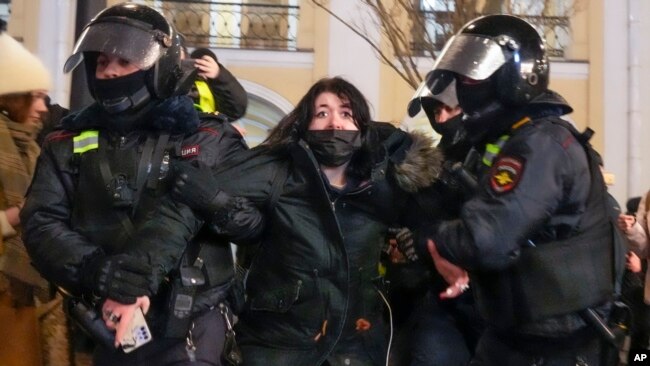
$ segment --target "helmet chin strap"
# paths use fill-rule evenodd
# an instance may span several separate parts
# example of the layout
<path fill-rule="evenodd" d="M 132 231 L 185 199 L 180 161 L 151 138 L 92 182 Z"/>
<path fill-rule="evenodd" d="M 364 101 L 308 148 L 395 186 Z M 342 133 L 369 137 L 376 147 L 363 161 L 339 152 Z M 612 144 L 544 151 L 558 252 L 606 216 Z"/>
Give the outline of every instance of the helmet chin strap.
<path fill-rule="evenodd" d="M 151 99 L 151 95 L 146 86 L 144 85 L 134 93 L 128 96 L 106 100 L 101 100 L 100 103 L 104 109 L 110 114 L 118 114 L 129 110 L 133 111 L 137 110 Z"/>
<path fill-rule="evenodd" d="M 109 115 L 126 114 L 133 114 L 152 101 L 153 97 L 147 85 L 147 76 L 150 70 L 139 70 L 139 71 L 126 75 L 114 78 L 102 79 L 97 79 L 93 74 L 89 81 L 89 85 L 92 89 L 94 98 Z"/>

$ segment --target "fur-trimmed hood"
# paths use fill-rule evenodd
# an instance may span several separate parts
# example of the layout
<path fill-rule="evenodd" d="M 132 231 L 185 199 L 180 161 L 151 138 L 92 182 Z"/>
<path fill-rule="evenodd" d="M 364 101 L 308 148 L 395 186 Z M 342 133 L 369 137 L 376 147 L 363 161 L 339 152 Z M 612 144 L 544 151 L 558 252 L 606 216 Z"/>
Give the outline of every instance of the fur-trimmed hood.
<path fill-rule="evenodd" d="M 429 186 L 437 179 L 442 169 L 443 155 L 439 148 L 433 147 L 433 139 L 421 132 L 411 132 L 406 134 L 410 141 L 410 145 L 406 150 L 402 158 L 398 161 L 394 161 L 394 176 L 400 187 L 406 191 L 412 193 Z"/>
<path fill-rule="evenodd" d="M 62 121 L 62 127 L 67 130 L 77 131 L 94 128 L 104 128 L 122 133 L 138 129 L 167 131 L 173 134 L 187 134 L 196 131 L 199 125 L 199 117 L 190 98 L 186 96 L 179 96 L 166 99 L 137 116 L 128 120 L 117 117 L 112 118 L 103 110 L 99 104 L 94 103 L 79 112 L 68 115 Z"/>

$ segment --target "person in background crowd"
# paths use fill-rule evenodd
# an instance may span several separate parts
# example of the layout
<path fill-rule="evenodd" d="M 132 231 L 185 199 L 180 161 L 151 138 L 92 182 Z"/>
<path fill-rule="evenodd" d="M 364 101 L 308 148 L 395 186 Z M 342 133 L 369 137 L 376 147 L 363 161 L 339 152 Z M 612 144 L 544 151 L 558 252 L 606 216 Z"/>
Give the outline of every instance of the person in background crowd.
<path fill-rule="evenodd" d="M 95 103 L 62 119 L 62 129 L 46 138 L 27 200 L 21 213 L 25 244 L 34 265 L 40 273 L 67 294 L 70 316 L 93 336 L 97 342 L 93 361 L 95 365 L 220 365 L 226 332 L 227 298 L 233 275 L 232 254 L 228 243 L 218 243 L 201 235 L 202 221 L 182 203 L 158 212 L 159 205 L 171 188 L 171 165 L 178 161 L 194 161 L 211 166 L 221 163 L 237 151 L 246 149 L 241 136 L 230 124 L 217 118 L 200 118 L 185 90 L 178 88 L 182 79 L 181 48 L 174 30 L 164 16 L 152 8 L 134 3 L 123 3 L 103 10 L 86 26 L 65 66 L 66 73 L 84 62 L 88 86 Z M 144 313 L 149 332 L 139 320 L 138 312 Z M 138 326 L 131 330 L 133 318 Z"/>
<path fill-rule="evenodd" d="M 642 260 L 631 249 L 626 256 L 626 270 L 624 276 L 622 290 L 622 301 L 632 309 L 633 319 L 632 323 L 630 348 L 631 350 L 648 349 L 649 345 L 648 342 L 650 338 L 649 325 L 650 306 L 644 302 L 644 296 L 645 278 L 647 271 L 647 262 Z"/>
<path fill-rule="evenodd" d="M 4 31 L 4 26 L 0 24 L 0 112 L 0 230 L 2 234 L 0 238 L 0 322 L 3 332 L 3 345 L 0 349 L 0 359 L 4 365 L 63 365 L 68 364 L 66 334 L 66 325 L 59 299 L 52 299 L 48 284 L 31 265 L 21 235 L 23 228 L 19 215 L 24 203 L 24 197 L 31 181 L 40 149 L 35 139 L 42 126 L 42 117 L 46 111 L 45 98 L 48 91 L 52 87 L 50 74 L 40 60 L 33 55 Z M 43 313 L 40 324 L 37 316 L 39 312 Z"/>
<path fill-rule="evenodd" d="M 43 144 L 47 135 L 61 127 L 61 121 L 70 111 L 66 108 L 58 104 L 53 104 L 50 97 L 48 95 L 45 100 L 47 111 L 43 119 L 43 127 L 39 133 L 36 140 L 40 147 Z"/>
<path fill-rule="evenodd" d="M 440 154 L 424 136 L 407 133 L 387 124 L 371 122 L 368 104 L 358 89 L 342 78 L 324 78 L 314 84 L 293 110 L 273 129 L 265 143 L 235 159 L 212 175 L 201 174 L 200 170 L 185 165 L 177 181 L 176 197 L 218 223 L 232 222 L 229 217 L 240 208 L 222 204 L 226 196 L 242 196 L 256 203 L 267 225 L 260 238 L 261 245 L 246 278 L 246 302 L 236 327 L 238 340 L 246 365 L 376 365 L 386 363 L 386 346 L 381 307 L 382 292 L 377 280 L 380 251 L 389 227 L 401 223 L 413 193 L 431 184 L 439 172 Z"/>
<path fill-rule="evenodd" d="M 533 26 L 518 17 L 503 15 L 489 15 L 472 20 L 459 31 L 439 57 L 429 84 L 434 95 L 447 86 L 449 79 L 455 80 L 458 100 L 464 114 L 463 123 L 467 137 L 479 154 L 476 165 L 467 168 L 477 177 L 475 194 L 465 202 L 457 219 L 446 220 L 419 234 L 418 245 L 419 255 L 430 256 L 437 268 L 448 261 L 469 271 L 478 310 L 487 323 L 470 365 L 492 366 L 555 365 L 616 365 L 618 353 L 602 336 L 614 290 L 613 226 L 608 215 L 605 184 L 588 141 L 589 134 L 581 134 L 559 117 L 572 110 L 562 98 L 548 90 L 549 65 L 544 41 Z"/>
<path fill-rule="evenodd" d="M 219 63 L 217 57 L 210 49 L 204 48 L 197 48 L 190 53 L 190 57 L 195 60 L 195 65 L 198 70 L 197 76 L 193 85 L 190 91 L 190 96 L 194 101 L 196 108 L 205 113 L 213 113 L 217 112 L 226 116 L 231 122 L 241 118 L 245 115 L 248 103 L 248 99 L 247 94 L 239 82 L 229 70 Z"/>
<path fill-rule="evenodd" d="M 628 271 L 625 276 L 626 284 L 623 295 L 633 310 L 634 319 L 630 349 L 648 349 L 650 334 L 650 287 L 647 268 L 650 257 L 648 253 L 648 239 L 649 235 L 648 222 L 648 212 L 650 208 L 650 190 L 643 198 L 639 197 L 636 207 L 628 207 L 628 212 L 620 215 L 618 219 L 618 227 L 625 235 L 630 251 L 627 256 L 627 267 Z M 642 264 L 640 260 L 644 260 Z"/>

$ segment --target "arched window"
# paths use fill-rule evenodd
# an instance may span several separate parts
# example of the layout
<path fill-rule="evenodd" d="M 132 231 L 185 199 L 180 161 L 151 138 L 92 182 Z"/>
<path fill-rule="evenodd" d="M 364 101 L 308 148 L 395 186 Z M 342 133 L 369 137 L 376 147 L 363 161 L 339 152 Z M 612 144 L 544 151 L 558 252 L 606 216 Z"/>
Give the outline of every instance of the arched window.
<path fill-rule="evenodd" d="M 241 127 L 246 131 L 244 137 L 247 143 L 250 147 L 254 147 L 263 141 L 268 136 L 268 131 L 272 128 L 287 114 L 295 107 L 282 96 L 271 90 L 256 83 L 245 80 L 239 80 L 246 91 L 249 99 L 248 107 L 245 116 L 236 122 Z"/>

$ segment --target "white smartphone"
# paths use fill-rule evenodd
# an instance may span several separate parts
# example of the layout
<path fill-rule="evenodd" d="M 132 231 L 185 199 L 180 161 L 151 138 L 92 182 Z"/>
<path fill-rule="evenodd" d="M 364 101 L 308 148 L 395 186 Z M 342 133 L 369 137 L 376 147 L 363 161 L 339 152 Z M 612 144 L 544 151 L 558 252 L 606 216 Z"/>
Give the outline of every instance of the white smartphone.
<path fill-rule="evenodd" d="M 126 353 L 132 352 L 134 350 L 149 342 L 153 339 L 143 314 L 142 310 L 139 307 L 135 312 L 128 331 L 121 340 L 121 344 L 122 350 Z"/>

